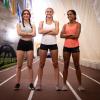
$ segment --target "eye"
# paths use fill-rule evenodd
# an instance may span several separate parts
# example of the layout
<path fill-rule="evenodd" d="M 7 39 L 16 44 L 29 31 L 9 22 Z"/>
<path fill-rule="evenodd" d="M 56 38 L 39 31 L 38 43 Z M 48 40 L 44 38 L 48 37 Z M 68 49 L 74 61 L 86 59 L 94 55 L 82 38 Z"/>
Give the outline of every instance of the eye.
<path fill-rule="evenodd" d="M 29 13 L 25 13 L 22 15 L 29 15 Z"/>
<path fill-rule="evenodd" d="M 47 11 L 47 13 L 52 13 L 52 11 Z"/>

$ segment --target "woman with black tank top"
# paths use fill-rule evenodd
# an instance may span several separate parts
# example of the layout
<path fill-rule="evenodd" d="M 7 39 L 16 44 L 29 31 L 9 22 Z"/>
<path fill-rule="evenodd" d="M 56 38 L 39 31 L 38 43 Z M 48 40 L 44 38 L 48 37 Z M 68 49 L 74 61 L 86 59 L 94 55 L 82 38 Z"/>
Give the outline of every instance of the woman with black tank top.
<path fill-rule="evenodd" d="M 29 84 L 30 82 L 29 87 L 29 89 L 32 89 L 30 90 L 34 89 L 33 80 L 33 71 L 32 67 L 33 59 L 34 55 L 33 57 L 33 43 L 32 38 L 36 35 L 36 31 L 35 26 L 33 23 L 32 25 L 30 19 L 31 15 L 29 11 L 30 10 L 25 9 L 24 11 L 23 9 L 22 16 L 22 22 L 17 24 L 17 32 L 20 37 L 20 39 L 18 43 L 16 55 L 17 55 L 17 60 L 16 75 L 16 84 L 14 88 L 15 90 L 19 90 L 20 86 L 20 84 L 21 70 L 23 62 L 25 53 L 26 53 L 27 59 L 27 65 L 29 73 Z"/>

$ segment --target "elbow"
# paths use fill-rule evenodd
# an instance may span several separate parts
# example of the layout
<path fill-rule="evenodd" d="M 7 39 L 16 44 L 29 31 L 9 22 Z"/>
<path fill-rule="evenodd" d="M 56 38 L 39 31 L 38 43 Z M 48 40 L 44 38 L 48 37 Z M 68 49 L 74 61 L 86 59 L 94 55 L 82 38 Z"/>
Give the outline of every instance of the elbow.
<path fill-rule="evenodd" d="M 31 36 L 33 37 L 37 36 L 36 35 L 36 33 Z"/>
<path fill-rule="evenodd" d="M 60 34 L 60 38 L 63 38 L 62 34 L 61 36 Z"/>

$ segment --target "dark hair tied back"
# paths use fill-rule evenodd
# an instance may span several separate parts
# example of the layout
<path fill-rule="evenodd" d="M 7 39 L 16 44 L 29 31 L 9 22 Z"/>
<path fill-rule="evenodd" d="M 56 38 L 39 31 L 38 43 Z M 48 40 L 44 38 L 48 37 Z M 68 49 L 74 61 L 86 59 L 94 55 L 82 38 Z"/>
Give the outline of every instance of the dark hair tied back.
<path fill-rule="evenodd" d="M 23 16 L 25 11 L 27 11 L 28 12 L 30 17 L 29 18 L 29 23 L 31 28 L 32 28 L 31 21 L 30 22 L 31 15 L 29 10 L 28 9 L 24 9 L 26 10 L 23 10 L 21 15 L 22 17 L 22 23 L 25 28 L 24 21 L 24 20 Z"/>

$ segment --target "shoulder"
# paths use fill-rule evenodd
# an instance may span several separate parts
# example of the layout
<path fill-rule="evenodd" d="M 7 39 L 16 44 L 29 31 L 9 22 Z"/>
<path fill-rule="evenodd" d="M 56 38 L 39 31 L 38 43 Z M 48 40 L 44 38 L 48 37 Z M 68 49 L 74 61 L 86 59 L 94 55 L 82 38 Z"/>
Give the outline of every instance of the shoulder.
<path fill-rule="evenodd" d="M 32 23 L 32 26 L 35 26 L 35 23 Z"/>
<path fill-rule="evenodd" d="M 16 24 L 18 25 L 16 26 L 21 26 L 23 24 L 20 22 Z"/>
<path fill-rule="evenodd" d="M 45 21 L 40 21 L 39 24 L 43 24 L 44 22 Z"/>
<path fill-rule="evenodd" d="M 17 28 L 21 27 L 21 23 L 17 23 L 16 26 Z"/>
<path fill-rule="evenodd" d="M 67 23 L 63 25 L 64 30 L 68 24 L 69 23 Z"/>
<path fill-rule="evenodd" d="M 77 22 L 76 23 L 77 26 L 81 26 L 81 23 Z"/>
<path fill-rule="evenodd" d="M 54 20 L 53 22 L 56 24 L 59 24 L 59 21 Z"/>

